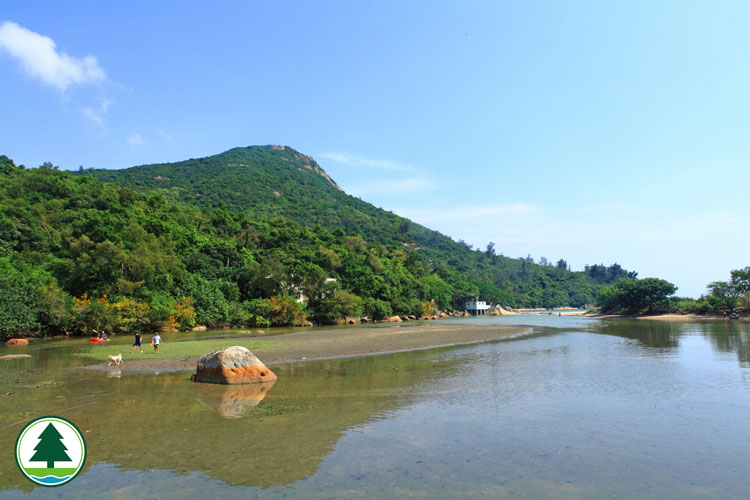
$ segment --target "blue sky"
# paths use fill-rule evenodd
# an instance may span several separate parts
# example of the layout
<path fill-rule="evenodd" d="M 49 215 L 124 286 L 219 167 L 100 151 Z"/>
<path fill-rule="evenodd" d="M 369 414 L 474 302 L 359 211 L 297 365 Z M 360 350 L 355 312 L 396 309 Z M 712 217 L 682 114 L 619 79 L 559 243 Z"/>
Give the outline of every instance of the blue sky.
<path fill-rule="evenodd" d="M 643 277 L 658 276 L 677 284 L 680 296 L 699 296 L 708 282 L 727 279 L 730 270 L 750 265 L 750 205 L 746 194 L 750 173 L 750 4 L 746 2 L 530 1 L 377 1 L 69 2 L 5 0 L 0 11 L 0 152 L 29 167 L 50 161 L 64 168 L 115 168 L 213 155 L 237 146 L 281 143 L 313 156 L 348 193 L 482 248 L 491 240 L 504 255 L 566 260 L 575 271 L 587 264 L 617 262 Z"/>

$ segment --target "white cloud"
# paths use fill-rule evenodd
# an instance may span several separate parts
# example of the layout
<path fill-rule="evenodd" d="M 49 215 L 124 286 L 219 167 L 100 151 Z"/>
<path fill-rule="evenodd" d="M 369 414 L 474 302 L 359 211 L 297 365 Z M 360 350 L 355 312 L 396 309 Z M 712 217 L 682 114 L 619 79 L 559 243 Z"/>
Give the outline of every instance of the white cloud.
<path fill-rule="evenodd" d="M 379 159 L 369 158 L 359 155 L 353 155 L 348 153 L 332 152 L 320 154 L 320 157 L 344 164 L 357 167 L 367 167 L 385 170 L 397 171 L 414 173 L 418 173 L 419 169 L 387 159 Z"/>
<path fill-rule="evenodd" d="M 114 101 L 112 99 L 104 98 L 96 108 L 89 106 L 85 106 L 81 108 L 82 114 L 94 124 L 101 127 L 104 122 L 103 116 L 107 111 L 111 105 Z"/>
<path fill-rule="evenodd" d="M 100 104 L 99 108 L 101 113 L 106 113 L 110 106 L 114 101 L 111 99 L 107 98 L 103 98 L 100 103 Z"/>
<path fill-rule="evenodd" d="M 7 21 L 0 25 L 0 52 L 5 52 L 19 61 L 27 74 L 40 80 L 48 85 L 64 91 L 71 85 L 102 81 L 106 79 L 106 74 L 100 66 L 96 57 L 90 55 L 79 58 L 70 56 L 63 52 L 58 52 L 54 41 L 48 37 L 29 30 L 11 21 Z"/>
<path fill-rule="evenodd" d="M 174 138 L 169 132 L 164 129 L 159 129 L 157 132 L 158 134 L 164 142 L 169 144 L 173 144 L 175 143 L 175 139 Z"/>
<path fill-rule="evenodd" d="M 145 144 L 144 143 L 143 137 L 139 134 L 137 133 L 133 133 L 127 138 L 127 142 L 133 146 Z"/>
<path fill-rule="evenodd" d="M 96 125 L 100 126 L 103 125 L 103 119 L 100 113 L 99 113 L 90 106 L 85 106 L 80 110 L 86 118 Z"/>

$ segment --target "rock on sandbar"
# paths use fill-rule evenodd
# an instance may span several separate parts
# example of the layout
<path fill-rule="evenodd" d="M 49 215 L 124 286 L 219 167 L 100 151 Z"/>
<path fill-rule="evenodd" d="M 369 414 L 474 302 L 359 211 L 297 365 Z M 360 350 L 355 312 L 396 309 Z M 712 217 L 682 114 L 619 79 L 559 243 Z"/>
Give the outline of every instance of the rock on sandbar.
<path fill-rule="evenodd" d="M 277 381 L 277 376 L 270 370 L 250 351 L 246 348 L 241 346 L 232 346 L 204 355 L 198 360 L 195 381 L 222 384 L 244 384 Z"/>

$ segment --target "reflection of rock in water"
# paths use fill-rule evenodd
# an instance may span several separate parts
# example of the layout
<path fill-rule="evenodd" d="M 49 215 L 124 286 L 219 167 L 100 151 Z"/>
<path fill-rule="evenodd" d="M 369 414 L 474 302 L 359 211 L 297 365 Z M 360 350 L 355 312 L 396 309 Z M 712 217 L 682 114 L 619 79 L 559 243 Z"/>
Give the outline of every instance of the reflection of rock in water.
<path fill-rule="evenodd" d="M 121 378 L 122 372 L 120 369 L 114 368 L 116 369 L 107 369 L 107 378 Z"/>
<path fill-rule="evenodd" d="M 203 404 L 213 409 L 225 418 L 241 418 L 245 415 L 262 401 L 270 388 L 274 385 L 275 381 L 244 385 L 237 385 L 227 386 L 210 384 L 195 384 L 199 401 Z"/>

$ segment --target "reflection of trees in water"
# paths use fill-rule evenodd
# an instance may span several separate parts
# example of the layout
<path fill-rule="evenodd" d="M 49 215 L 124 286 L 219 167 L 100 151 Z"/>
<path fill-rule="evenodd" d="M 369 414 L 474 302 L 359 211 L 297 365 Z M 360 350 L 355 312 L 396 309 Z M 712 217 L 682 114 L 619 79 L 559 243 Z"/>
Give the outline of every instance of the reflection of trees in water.
<path fill-rule="evenodd" d="M 673 349 L 678 347 L 680 339 L 686 335 L 699 333 L 711 343 L 713 349 L 718 352 L 735 353 L 742 367 L 750 367 L 750 325 L 733 321 L 689 322 L 679 322 L 617 319 L 603 321 L 600 325 L 590 330 L 595 333 L 601 333 L 636 340 L 648 347 L 659 349 Z"/>
<path fill-rule="evenodd" d="M 741 367 L 750 367 L 750 329 L 748 325 L 739 323 L 734 321 L 724 321 L 707 324 L 704 323 L 700 324 L 704 337 L 708 338 L 711 343 L 714 350 L 722 352 L 732 353 L 736 353 Z"/>
<path fill-rule="evenodd" d="M 601 333 L 636 340 L 648 347 L 658 349 L 673 349 L 677 347 L 679 343 L 679 338 L 686 334 L 684 324 L 655 321 L 631 320 L 605 320 L 593 330 L 596 333 Z"/>
<path fill-rule="evenodd" d="M 699 323 L 695 322 L 677 322 L 617 319 L 604 321 L 591 331 L 636 340 L 648 347 L 662 349 L 672 349 L 678 347 L 680 338 L 693 332 L 699 332 L 709 340 L 714 350 L 721 352 L 736 353 L 739 361 L 743 367 L 750 366 L 750 328 L 747 324 L 730 321 L 716 321 Z"/>

